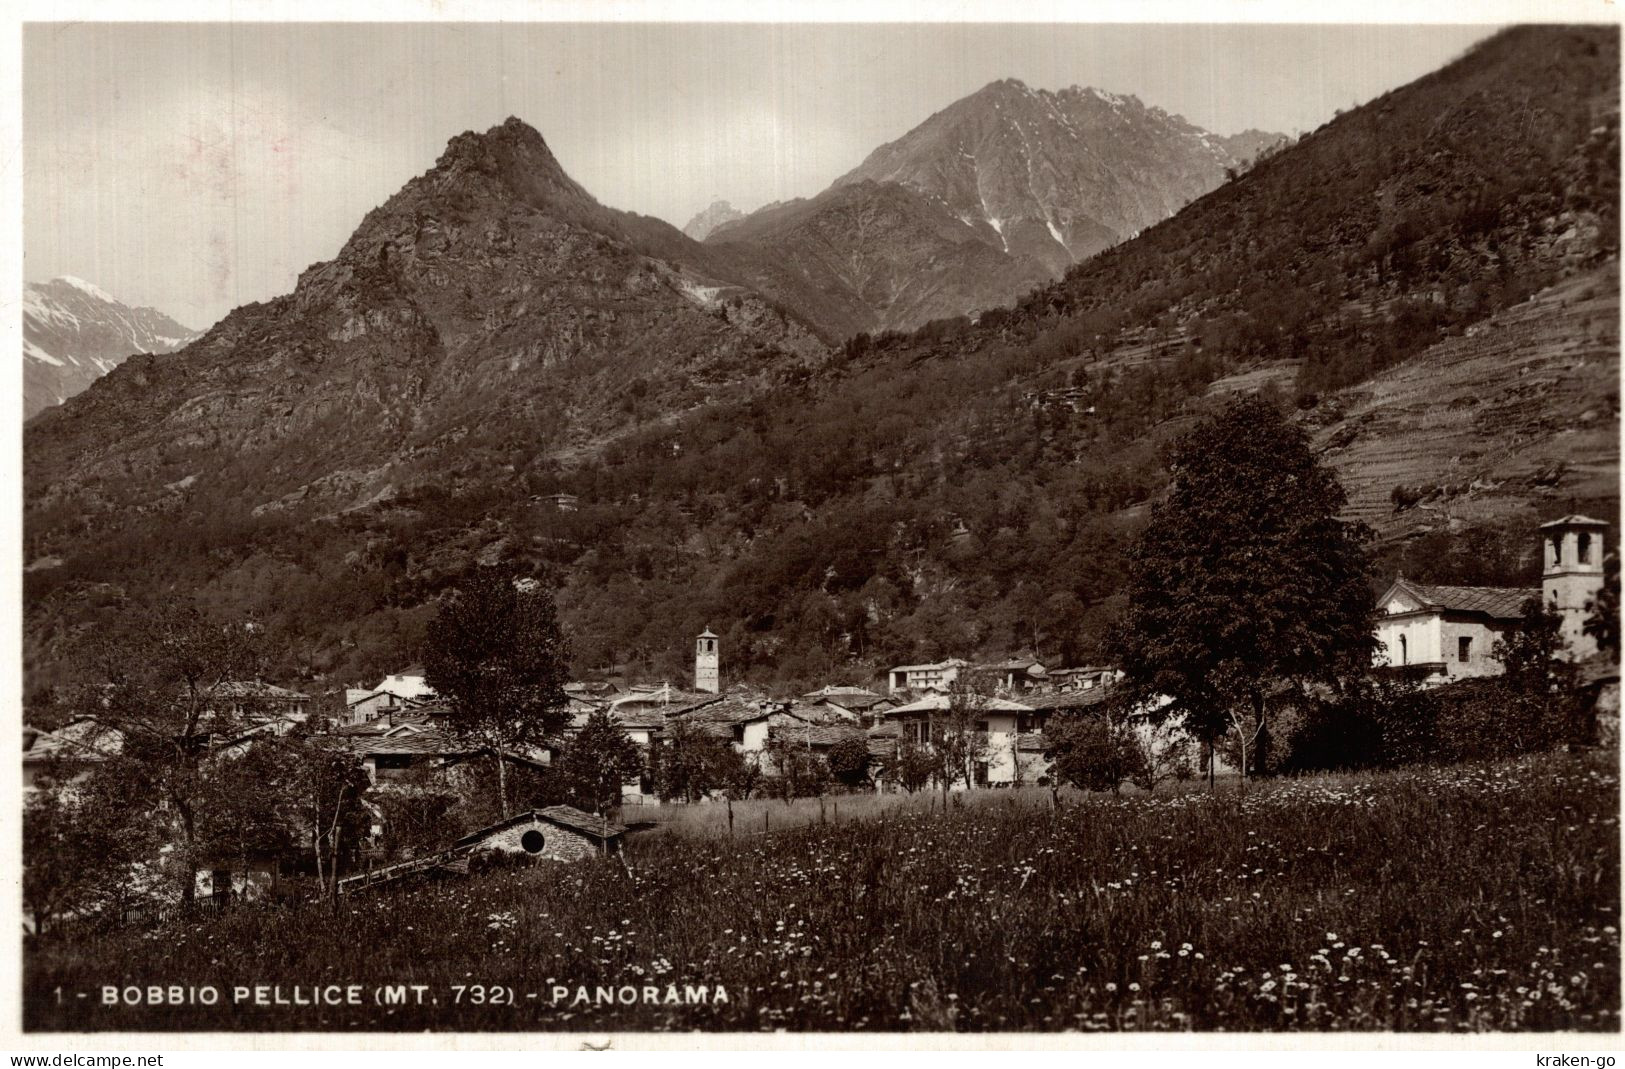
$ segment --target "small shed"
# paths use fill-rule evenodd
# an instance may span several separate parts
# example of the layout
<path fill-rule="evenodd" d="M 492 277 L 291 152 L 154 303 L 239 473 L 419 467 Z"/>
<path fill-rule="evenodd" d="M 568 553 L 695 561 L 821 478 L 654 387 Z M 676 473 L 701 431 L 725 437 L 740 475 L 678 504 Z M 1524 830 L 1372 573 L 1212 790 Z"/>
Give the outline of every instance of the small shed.
<path fill-rule="evenodd" d="M 501 854 L 517 859 L 522 856 L 563 861 L 573 861 L 618 851 L 626 830 L 623 825 L 566 805 L 523 811 L 469 834 L 456 842 L 453 849 L 460 852 Z"/>

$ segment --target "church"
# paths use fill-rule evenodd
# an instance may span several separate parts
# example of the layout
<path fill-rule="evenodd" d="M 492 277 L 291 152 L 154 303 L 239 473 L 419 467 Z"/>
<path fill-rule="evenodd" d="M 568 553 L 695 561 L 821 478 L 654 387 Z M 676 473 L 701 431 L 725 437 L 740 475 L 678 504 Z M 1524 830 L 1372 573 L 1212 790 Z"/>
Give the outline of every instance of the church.
<path fill-rule="evenodd" d="M 1541 525 L 1543 572 L 1541 587 L 1519 588 L 1449 586 L 1416 583 L 1399 576 L 1379 600 L 1377 664 L 1431 684 L 1500 673 L 1502 667 L 1493 657 L 1494 642 L 1521 624 L 1527 601 L 1539 596 L 1560 618 L 1571 661 L 1582 661 L 1597 653 L 1596 642 L 1582 631 L 1591 601 L 1602 587 L 1606 522 L 1579 515 L 1571 515 Z"/>

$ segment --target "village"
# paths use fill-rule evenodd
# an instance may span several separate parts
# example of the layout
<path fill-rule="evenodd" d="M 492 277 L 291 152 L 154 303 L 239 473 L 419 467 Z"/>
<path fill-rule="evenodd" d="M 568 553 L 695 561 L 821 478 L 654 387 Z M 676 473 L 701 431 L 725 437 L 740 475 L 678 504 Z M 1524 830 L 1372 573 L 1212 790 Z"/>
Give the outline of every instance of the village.
<path fill-rule="evenodd" d="M 448 701 L 433 690 L 420 664 L 389 673 L 374 686 L 344 690 L 342 712 L 323 715 L 311 695 L 261 681 L 227 681 L 209 694 L 233 729 L 203 733 L 208 761 L 230 761 L 294 734 L 323 752 L 355 761 L 366 777 L 365 828 L 340 859 L 336 832 L 328 865 L 332 894 L 351 893 L 426 874 L 467 873 L 483 859 L 574 861 L 617 852 L 627 835 L 656 825 L 643 816 L 667 805 L 727 804 L 730 833 L 734 800 L 854 794 L 1057 787 L 1066 779 L 1054 769 L 1060 727 L 1115 716 L 1124 721 L 1149 772 L 1136 781 L 1151 789 L 1167 779 L 1235 777 L 1246 757 L 1225 746 L 1198 746 L 1177 717 L 1156 716 L 1164 701 L 1114 702 L 1123 673 L 1117 666 L 1050 667 L 1030 655 L 990 663 L 958 659 L 892 667 L 873 687 L 830 685 L 787 699 L 727 683 L 720 637 L 708 629 L 696 637 L 691 685 L 572 682 L 563 687 L 569 715 L 557 737 L 524 747 L 492 748 L 450 729 Z M 1542 525 L 1542 585 L 1530 589 L 1426 585 L 1398 576 L 1377 601 L 1375 673 L 1416 688 L 1443 688 L 1503 671 L 1497 643 L 1516 630 L 1533 597 L 1558 618 L 1566 659 L 1574 665 L 1599 740 L 1618 739 L 1618 668 L 1584 625 L 1603 583 L 1607 522 L 1571 514 Z M 589 806 L 523 803 L 523 791 L 536 792 L 588 725 L 596 721 L 636 748 L 636 761 L 619 763 L 620 787 Z M 125 747 L 119 732 L 91 717 L 47 731 L 24 727 L 24 791 L 55 783 L 61 791 Z M 488 825 L 403 836 L 391 821 L 406 822 L 414 801 L 477 793 L 486 777 L 479 769 L 496 762 L 520 805 Z M 306 860 L 271 854 L 202 866 L 196 874 L 196 897 L 220 907 L 280 889 Z M 153 878 L 146 885 L 148 896 L 173 895 L 167 883 Z"/>

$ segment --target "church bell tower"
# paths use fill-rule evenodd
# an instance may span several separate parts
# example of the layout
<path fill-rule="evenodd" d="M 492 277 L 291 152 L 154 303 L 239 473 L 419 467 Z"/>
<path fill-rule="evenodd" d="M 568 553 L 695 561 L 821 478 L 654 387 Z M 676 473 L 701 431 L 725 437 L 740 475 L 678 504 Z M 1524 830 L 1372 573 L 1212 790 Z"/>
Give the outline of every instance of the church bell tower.
<path fill-rule="evenodd" d="M 1547 608 L 1561 616 L 1561 632 L 1567 644 L 1569 658 L 1577 662 L 1597 653 L 1596 641 L 1583 633 L 1583 624 L 1589 614 L 1589 604 L 1603 586 L 1604 535 L 1609 526 L 1606 522 L 1579 515 L 1571 515 L 1541 525 L 1543 561 L 1542 596 Z"/>
<path fill-rule="evenodd" d="M 695 688 L 697 692 L 712 693 L 719 693 L 719 666 L 718 637 L 708 628 L 696 639 L 695 670 Z"/>

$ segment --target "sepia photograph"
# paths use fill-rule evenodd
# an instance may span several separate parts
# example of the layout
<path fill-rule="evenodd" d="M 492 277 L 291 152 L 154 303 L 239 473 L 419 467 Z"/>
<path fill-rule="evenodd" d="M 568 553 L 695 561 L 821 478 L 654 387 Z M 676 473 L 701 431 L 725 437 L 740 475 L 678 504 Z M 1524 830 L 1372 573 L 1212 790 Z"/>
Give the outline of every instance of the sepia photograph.
<path fill-rule="evenodd" d="M 455 19 L 418 21 L 28 21 L 20 24 L 20 634 L 20 986 L 11 1026 L 23 1036 L 381 1033 L 763 1036 L 1188 1033 L 1619 1037 L 1620 1026 L 1620 33 L 1617 23 L 1033 21 L 846 21 L 547 21 Z"/>

